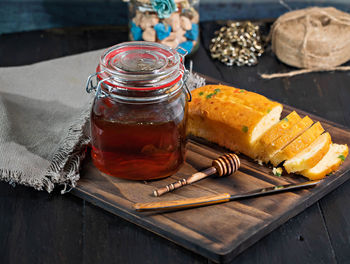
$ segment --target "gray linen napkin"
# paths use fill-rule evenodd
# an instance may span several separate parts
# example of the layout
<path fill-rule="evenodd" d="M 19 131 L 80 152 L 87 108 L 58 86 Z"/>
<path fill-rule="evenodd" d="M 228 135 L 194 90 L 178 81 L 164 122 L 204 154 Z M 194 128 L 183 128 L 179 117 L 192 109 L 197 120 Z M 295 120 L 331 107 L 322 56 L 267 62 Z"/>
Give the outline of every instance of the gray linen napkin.
<path fill-rule="evenodd" d="M 83 131 L 86 126 L 92 96 L 85 92 L 85 83 L 88 75 L 95 71 L 102 50 L 51 60 L 27 66 L 0 68 L 0 179 L 14 184 L 16 183 L 31 186 L 38 190 L 46 190 L 50 193 L 56 184 L 75 186 L 79 176 L 79 164 L 85 153 L 85 147 L 88 142 L 88 138 Z"/>
<path fill-rule="evenodd" d="M 0 68 L 0 180 L 6 181 L 12 184 L 21 184 L 33 187 L 38 190 L 52 191 L 55 185 L 63 185 L 65 191 L 67 186 L 75 187 L 79 176 L 80 161 L 84 158 L 86 146 L 89 142 L 87 128 L 92 96 L 85 92 L 85 83 L 89 75 L 95 71 L 102 50 L 81 54 L 47 61 L 27 66 Z M 187 82 L 190 90 L 205 84 L 204 78 L 191 74 Z"/>

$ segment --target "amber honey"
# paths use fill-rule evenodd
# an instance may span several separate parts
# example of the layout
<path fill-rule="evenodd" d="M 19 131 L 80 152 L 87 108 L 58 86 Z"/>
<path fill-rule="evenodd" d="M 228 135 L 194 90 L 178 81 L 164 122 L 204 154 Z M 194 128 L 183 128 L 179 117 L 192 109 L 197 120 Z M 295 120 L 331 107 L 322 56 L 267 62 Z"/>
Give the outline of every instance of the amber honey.
<path fill-rule="evenodd" d="M 176 172 L 184 161 L 185 145 L 186 138 L 185 131 L 185 118 L 176 123 L 177 120 L 163 121 L 161 116 L 156 116 L 148 115 L 148 121 L 136 122 L 121 121 L 111 120 L 108 115 L 108 111 L 101 111 L 101 107 L 110 107 L 110 110 L 118 111 L 118 109 L 108 104 L 100 105 L 99 113 L 107 113 L 107 115 L 99 115 L 93 110 L 91 117 L 92 151 L 92 156 L 94 164 L 99 170 L 107 174 L 121 178 L 137 180 L 148 180 L 162 178 L 169 176 Z M 129 117 L 131 118 L 137 114 L 135 112 Z M 144 111 L 144 109 L 140 109 L 137 111 Z M 153 115 L 158 114 L 153 111 Z"/>
<path fill-rule="evenodd" d="M 91 113 L 90 130 L 91 134 L 92 158 L 94 165 L 102 172 L 115 177 L 134 180 L 147 180 L 163 178 L 171 175 L 177 171 L 184 161 L 186 137 L 187 101 L 191 98 L 189 90 L 185 83 L 188 72 L 184 66 L 184 53 L 158 43 L 144 42 L 135 42 L 121 43 L 105 50 L 102 55 L 95 73 L 88 77 L 86 88 L 87 92 L 96 91 Z"/>

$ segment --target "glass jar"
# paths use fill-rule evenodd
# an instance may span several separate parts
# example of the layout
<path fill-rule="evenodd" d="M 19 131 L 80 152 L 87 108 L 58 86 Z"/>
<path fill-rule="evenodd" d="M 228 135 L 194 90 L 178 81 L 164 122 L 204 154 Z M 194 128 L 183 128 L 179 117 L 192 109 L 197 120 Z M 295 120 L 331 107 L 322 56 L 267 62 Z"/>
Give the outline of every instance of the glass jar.
<path fill-rule="evenodd" d="M 187 72 L 184 66 L 184 54 L 180 54 L 178 51 L 157 43 L 143 41 L 122 43 L 107 49 L 102 55 L 95 74 L 89 77 L 87 83 L 87 92 L 96 91 L 91 113 L 91 141 L 92 149 L 91 154 L 94 165 L 102 172 L 116 177 L 134 180 L 147 180 L 163 178 L 171 175 L 177 171 L 184 161 L 186 138 L 187 106 L 188 97 L 185 82 Z M 92 79 L 96 75 L 97 85 L 92 85 Z"/>
<path fill-rule="evenodd" d="M 130 32 L 129 36 L 130 40 L 137 41 L 141 40 L 158 42 L 174 48 L 181 47 L 186 50 L 190 54 L 194 53 L 198 48 L 199 44 L 199 0 L 129 0 L 129 26 Z"/>

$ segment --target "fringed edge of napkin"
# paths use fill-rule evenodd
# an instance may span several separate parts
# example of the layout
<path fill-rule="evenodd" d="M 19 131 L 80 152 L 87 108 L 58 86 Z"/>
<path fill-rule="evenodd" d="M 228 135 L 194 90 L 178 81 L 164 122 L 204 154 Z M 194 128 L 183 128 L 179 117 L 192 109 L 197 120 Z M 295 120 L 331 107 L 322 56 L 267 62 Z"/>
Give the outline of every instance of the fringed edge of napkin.
<path fill-rule="evenodd" d="M 37 190 L 45 190 L 50 193 L 54 189 L 55 184 L 64 185 L 62 193 L 66 192 L 67 186 L 74 187 L 79 179 L 79 171 L 80 165 L 86 154 L 86 148 L 90 141 L 89 136 L 83 131 L 86 131 L 91 108 L 91 104 L 89 104 L 80 115 L 78 119 L 70 126 L 64 138 L 62 138 L 58 148 L 51 161 L 46 173 L 40 179 L 25 177 L 25 173 L 21 171 L 0 169 L 0 180 L 7 182 L 13 186 L 19 184 L 32 187 Z"/>
<path fill-rule="evenodd" d="M 49 181 L 46 177 L 40 180 L 36 179 L 34 179 L 24 180 L 24 173 L 20 171 L 4 169 L 0 169 L 0 180 L 6 182 L 7 182 L 11 185 L 14 186 L 17 184 L 19 184 L 32 187 L 38 190 L 42 190 L 44 186 L 49 185 Z"/>
<path fill-rule="evenodd" d="M 205 85 L 206 84 L 206 80 L 202 77 L 195 73 L 192 72 L 191 71 L 187 80 L 186 83 L 190 91 L 194 90 L 195 89 Z"/>
<path fill-rule="evenodd" d="M 91 109 L 91 104 L 89 104 L 81 114 L 79 118 L 74 122 L 68 130 L 66 136 L 61 141 L 58 149 L 51 162 L 43 181 L 44 188 L 49 192 L 51 192 L 56 184 L 65 185 L 61 193 L 65 193 L 68 186 L 72 188 L 76 187 L 76 183 L 80 178 L 79 172 L 81 161 L 85 158 L 87 145 L 90 143 L 90 139 L 86 132 L 89 118 Z"/>

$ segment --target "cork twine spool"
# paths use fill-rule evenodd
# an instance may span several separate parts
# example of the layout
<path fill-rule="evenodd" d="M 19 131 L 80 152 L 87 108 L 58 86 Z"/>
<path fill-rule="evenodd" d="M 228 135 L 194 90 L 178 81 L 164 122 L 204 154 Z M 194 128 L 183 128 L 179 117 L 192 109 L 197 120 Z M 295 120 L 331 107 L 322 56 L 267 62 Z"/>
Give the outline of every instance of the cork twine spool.
<path fill-rule="evenodd" d="M 350 15 L 331 7 L 324 8 L 314 7 L 286 13 L 277 19 L 271 28 L 272 50 L 281 61 L 289 65 L 303 69 L 286 73 L 268 74 L 262 74 L 261 76 L 266 79 L 270 79 L 280 77 L 287 77 L 305 73 L 317 71 L 350 70 L 350 66 L 338 66 L 350 60 Z"/>

